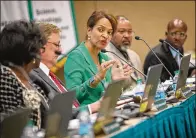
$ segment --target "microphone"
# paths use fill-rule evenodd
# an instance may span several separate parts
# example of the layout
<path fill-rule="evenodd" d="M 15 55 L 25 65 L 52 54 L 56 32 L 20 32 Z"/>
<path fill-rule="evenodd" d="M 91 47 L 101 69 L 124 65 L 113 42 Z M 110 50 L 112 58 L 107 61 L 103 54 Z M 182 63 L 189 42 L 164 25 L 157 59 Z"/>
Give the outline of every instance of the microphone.
<path fill-rule="evenodd" d="M 169 43 L 166 41 L 162 39 L 160 39 L 158 40 L 162 43 L 165 43 L 169 45 L 169 47 L 173 48 L 172 49 L 183 57 L 185 56 L 182 54 L 177 50 Z M 190 64 L 194 66 L 195 67 L 196 67 L 191 61 Z"/>
<path fill-rule="evenodd" d="M 147 78 L 147 76 L 139 70 L 137 69 L 125 60 L 119 56 L 115 53 L 111 51 L 105 50 L 107 49 L 102 49 L 101 52 L 106 53 L 108 52 L 113 54 L 126 63 L 135 70 L 141 74 L 146 78 Z"/>
<path fill-rule="evenodd" d="M 139 36 L 135 36 L 135 39 L 138 40 L 142 40 L 148 47 L 153 53 L 155 56 L 163 66 L 171 77 L 172 77 L 172 81 L 174 78 L 174 77 L 171 73 L 163 63 L 154 51 L 147 43 L 147 42 L 140 37 Z"/>

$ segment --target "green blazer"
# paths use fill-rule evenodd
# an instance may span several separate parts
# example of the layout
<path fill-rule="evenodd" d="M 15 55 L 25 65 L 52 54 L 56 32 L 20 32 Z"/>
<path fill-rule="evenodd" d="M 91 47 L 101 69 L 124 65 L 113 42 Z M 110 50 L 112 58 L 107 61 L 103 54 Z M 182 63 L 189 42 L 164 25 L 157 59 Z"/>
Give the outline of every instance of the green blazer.
<path fill-rule="evenodd" d="M 84 42 L 82 42 L 79 46 L 68 55 L 66 62 L 64 66 L 64 75 L 66 83 L 66 88 L 69 89 L 75 89 L 76 91 L 76 96 L 81 105 L 86 105 L 95 102 L 100 99 L 104 91 L 104 87 L 106 83 L 107 84 L 111 82 L 111 69 L 107 71 L 106 76 L 104 80 L 98 84 L 96 88 L 91 88 L 89 84 L 90 78 L 92 78 L 96 73 L 97 75 L 98 70 L 87 48 L 86 47 Z M 109 60 L 108 56 L 101 52 L 97 55 L 99 56 L 100 64 L 101 62 Z"/>

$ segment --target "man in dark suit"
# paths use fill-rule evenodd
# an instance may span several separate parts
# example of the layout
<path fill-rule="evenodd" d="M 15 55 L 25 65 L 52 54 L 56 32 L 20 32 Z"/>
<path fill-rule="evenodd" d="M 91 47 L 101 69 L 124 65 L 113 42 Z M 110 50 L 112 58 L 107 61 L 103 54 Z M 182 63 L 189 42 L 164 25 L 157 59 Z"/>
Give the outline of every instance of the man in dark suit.
<path fill-rule="evenodd" d="M 179 19 L 174 19 L 170 21 L 167 26 L 167 30 L 165 34 L 166 36 L 166 41 L 169 43 L 182 54 L 184 54 L 183 45 L 185 41 L 187 38 L 187 24 L 183 21 Z M 173 76 L 175 75 L 175 71 L 179 70 L 180 58 L 181 58 L 180 54 L 175 51 L 166 44 L 165 43 L 161 43 L 156 46 L 153 49 L 157 55 L 161 60 L 163 63 L 167 68 L 172 75 Z M 160 64 L 159 60 L 158 60 L 152 52 L 151 50 L 146 57 L 144 64 L 144 73 L 147 74 L 148 68 L 153 65 Z M 170 76 L 166 69 L 163 69 L 162 72 L 161 77 L 161 81 L 164 82 L 166 80 L 170 79 Z"/>
<path fill-rule="evenodd" d="M 58 79 L 56 75 L 53 74 L 50 70 L 56 63 L 58 57 L 62 51 L 60 43 L 60 29 L 56 26 L 52 24 L 46 23 L 40 23 L 40 28 L 43 32 L 47 40 L 47 42 L 43 49 L 40 50 L 41 60 L 41 62 L 39 68 L 35 69 L 30 73 L 30 77 L 33 82 L 42 88 L 48 97 L 49 99 L 49 101 L 53 99 L 55 95 L 62 93 L 67 92 L 67 91 L 60 79 Z M 100 101 L 98 101 L 96 102 L 84 107 L 88 109 L 90 113 L 98 112 L 97 111 L 100 106 Z M 74 119 L 77 115 L 79 110 L 80 105 L 76 98 L 76 100 L 73 103 L 73 117 Z"/>

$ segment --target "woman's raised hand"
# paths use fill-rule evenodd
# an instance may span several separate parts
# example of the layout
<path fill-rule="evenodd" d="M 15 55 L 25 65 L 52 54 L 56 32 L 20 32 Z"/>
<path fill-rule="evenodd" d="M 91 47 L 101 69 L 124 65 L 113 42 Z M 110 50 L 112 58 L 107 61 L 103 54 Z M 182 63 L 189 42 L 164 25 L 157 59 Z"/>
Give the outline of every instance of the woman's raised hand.
<path fill-rule="evenodd" d="M 124 65 L 123 66 L 119 60 L 117 60 L 112 68 L 112 80 L 125 80 L 129 78 L 130 78 L 130 76 L 132 72 L 132 68 L 130 67 L 128 67 L 130 66 L 126 64 Z"/>
<path fill-rule="evenodd" d="M 99 68 L 99 71 L 97 75 L 99 76 L 101 80 L 103 80 L 105 76 L 108 69 L 114 65 L 116 61 L 114 60 L 111 60 L 103 62 Z"/>

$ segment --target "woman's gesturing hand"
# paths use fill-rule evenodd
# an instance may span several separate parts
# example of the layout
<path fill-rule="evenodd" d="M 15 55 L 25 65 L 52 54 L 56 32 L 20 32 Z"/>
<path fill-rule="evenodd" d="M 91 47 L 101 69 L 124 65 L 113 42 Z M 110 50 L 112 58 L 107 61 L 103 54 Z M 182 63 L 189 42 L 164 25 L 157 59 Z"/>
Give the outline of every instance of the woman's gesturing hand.
<path fill-rule="evenodd" d="M 101 80 L 104 79 L 105 76 L 108 69 L 114 65 L 116 61 L 114 60 L 111 60 L 103 62 L 99 68 L 98 67 L 99 71 L 97 75 L 100 77 Z"/>
<path fill-rule="evenodd" d="M 129 67 L 129 65 L 125 64 L 126 65 L 122 65 L 120 61 L 117 60 L 112 68 L 112 80 L 125 80 L 129 78 L 130 78 L 130 76 L 132 72 L 132 69 L 133 68 Z"/>

